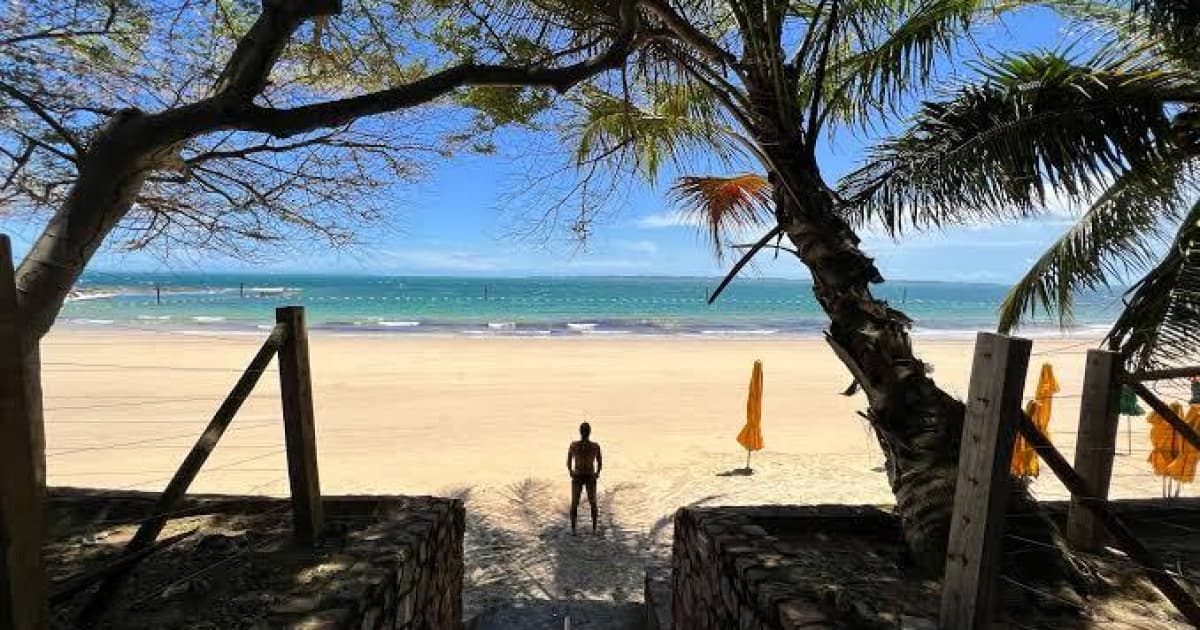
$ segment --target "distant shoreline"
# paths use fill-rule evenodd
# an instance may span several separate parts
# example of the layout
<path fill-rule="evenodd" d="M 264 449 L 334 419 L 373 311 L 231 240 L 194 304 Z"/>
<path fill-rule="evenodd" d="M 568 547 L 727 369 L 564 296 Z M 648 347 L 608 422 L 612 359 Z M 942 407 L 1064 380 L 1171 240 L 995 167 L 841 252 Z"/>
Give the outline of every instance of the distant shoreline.
<path fill-rule="evenodd" d="M 59 320 L 62 325 L 90 330 L 113 328 L 207 334 L 246 334 L 272 328 L 275 308 L 286 305 L 304 306 L 310 330 L 322 333 L 401 336 L 422 335 L 484 337 L 590 337 L 819 338 L 828 325 L 827 316 L 806 282 L 752 279 L 733 283 L 717 302 L 709 304 L 713 283 L 696 279 L 658 278 L 485 279 L 456 277 L 434 277 L 227 275 L 163 276 L 128 274 L 81 286 L 63 307 Z M 876 297 L 910 317 L 916 335 L 954 338 L 995 328 L 998 307 L 1007 291 L 1004 287 L 964 283 L 893 283 L 876 289 Z M 1045 316 L 1030 322 L 1025 332 L 1040 337 L 1103 335 L 1119 314 L 1120 300 L 1111 295 L 1089 294 L 1078 297 L 1072 329 L 1065 331 Z"/>
<path fill-rule="evenodd" d="M 313 336 L 411 339 L 545 339 L 568 340 L 687 340 L 730 341 L 802 340 L 820 339 L 824 334 L 824 329 L 798 330 L 750 329 L 658 331 L 621 329 L 575 330 L 567 328 L 520 328 L 457 325 L 421 326 L 414 322 L 398 322 L 390 326 L 309 325 L 309 334 Z M 74 336 L 142 336 L 164 338 L 248 338 L 265 337 L 271 328 L 270 324 L 232 325 L 217 321 L 178 322 L 173 326 L 160 321 L 146 320 L 139 325 L 101 319 L 85 320 L 59 320 L 51 332 Z M 1107 326 L 1094 325 L 1067 329 L 1046 327 L 1023 329 L 1013 332 L 1015 336 L 1043 340 L 1081 341 L 1102 339 L 1108 330 Z M 935 329 L 913 328 L 909 334 L 916 339 L 943 341 L 971 340 L 977 332 L 993 332 L 989 329 Z"/>

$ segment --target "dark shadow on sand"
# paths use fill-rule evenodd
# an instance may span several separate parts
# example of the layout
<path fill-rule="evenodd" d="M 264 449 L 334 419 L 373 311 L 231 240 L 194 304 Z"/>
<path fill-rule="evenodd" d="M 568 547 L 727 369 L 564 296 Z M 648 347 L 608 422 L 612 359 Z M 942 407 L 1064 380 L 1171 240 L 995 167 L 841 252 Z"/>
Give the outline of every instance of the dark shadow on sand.
<path fill-rule="evenodd" d="M 755 474 L 755 471 L 751 468 L 745 467 L 727 470 L 723 472 L 717 473 L 716 476 L 721 477 L 736 477 L 751 476 Z"/>

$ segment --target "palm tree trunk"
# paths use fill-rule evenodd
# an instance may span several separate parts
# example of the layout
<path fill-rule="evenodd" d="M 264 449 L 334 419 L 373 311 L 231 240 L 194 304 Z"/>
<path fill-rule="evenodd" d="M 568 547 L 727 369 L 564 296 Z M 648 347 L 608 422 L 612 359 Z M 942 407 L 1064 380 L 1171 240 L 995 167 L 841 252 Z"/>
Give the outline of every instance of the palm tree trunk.
<path fill-rule="evenodd" d="M 815 298 L 831 320 L 826 339 L 868 398 L 868 416 L 886 458 L 886 469 L 907 544 L 917 565 L 930 574 L 942 573 L 951 523 L 965 405 L 940 389 L 929 375 L 929 367 L 914 354 L 908 330 L 912 320 L 873 295 L 870 286 L 883 280 L 873 261 L 859 247 L 860 239 L 837 213 L 835 196 L 824 184 L 815 163 L 797 143 L 781 142 L 776 138 L 759 138 L 759 146 L 767 147 L 777 219 L 801 260 L 811 273 Z M 1021 519 L 1021 536 L 1043 545 L 1052 557 L 1058 538 L 1047 519 Z M 1023 484 L 1014 483 L 1009 503 L 1012 511 L 1029 512 L 1037 508 Z M 1075 577 L 1068 566 L 1065 574 Z"/>
<path fill-rule="evenodd" d="M 926 366 L 914 355 L 907 330 L 910 319 L 871 295 L 870 285 L 881 280 L 878 270 L 858 246 L 859 240 L 846 223 L 834 213 L 833 198 L 821 183 L 800 169 L 793 169 L 788 177 L 773 176 L 778 213 L 788 237 L 812 274 L 814 295 L 830 319 L 827 340 L 861 386 L 869 401 L 868 415 L 886 456 L 888 479 L 894 494 L 906 539 L 919 565 L 933 571 L 940 571 L 944 562 L 957 476 L 957 459 L 965 409 L 963 404 L 939 389 L 928 375 Z M 803 196 L 801 208 L 788 190 Z"/>

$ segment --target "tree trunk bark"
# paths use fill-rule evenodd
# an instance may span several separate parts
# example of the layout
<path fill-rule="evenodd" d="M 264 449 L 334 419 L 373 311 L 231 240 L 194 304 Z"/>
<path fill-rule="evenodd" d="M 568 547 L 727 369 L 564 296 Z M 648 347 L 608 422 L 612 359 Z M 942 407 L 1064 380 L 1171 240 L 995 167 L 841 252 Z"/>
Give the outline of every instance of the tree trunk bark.
<path fill-rule="evenodd" d="M 883 281 L 873 261 L 859 247 L 860 239 L 836 211 L 836 198 L 822 180 L 817 165 L 799 143 L 759 138 L 759 145 L 766 148 L 777 219 L 804 265 L 811 271 L 814 296 L 831 320 L 826 339 L 868 397 L 868 417 L 886 458 L 886 469 L 907 544 L 918 567 L 932 575 L 942 574 L 953 511 L 959 452 L 966 406 L 939 388 L 929 374 L 929 368 L 914 353 L 908 331 L 912 320 L 873 296 L 869 285 Z M 1075 568 L 1056 551 L 1060 539 L 1047 519 L 1023 518 L 1012 521 L 1022 537 L 1033 542 L 1033 547 L 1021 550 L 1030 557 L 1049 558 L 1079 585 Z M 1009 513 L 1031 514 L 1037 509 L 1024 484 L 1013 483 Z M 1011 570 L 1017 574 L 1028 574 L 1023 567 L 1012 565 Z"/>
<path fill-rule="evenodd" d="M 143 184 L 157 147 L 147 143 L 137 124 L 142 115 L 132 110 L 118 115 L 94 136 L 85 152 L 80 158 L 78 176 L 67 197 L 54 214 L 16 270 L 17 314 L 20 321 L 23 374 L 25 379 L 27 414 L 31 420 L 36 452 L 41 454 L 36 473 L 40 488 L 45 488 L 44 432 L 43 420 L 40 352 L 40 340 L 49 330 L 88 262 L 119 220 L 127 214 Z"/>
<path fill-rule="evenodd" d="M 794 159 L 774 155 L 777 168 L 786 168 L 785 174 L 772 173 L 777 215 L 787 236 L 812 275 L 814 296 L 830 318 L 827 340 L 862 388 L 869 402 L 868 416 L 886 457 L 888 477 L 907 542 L 919 566 L 931 572 L 940 572 L 944 564 L 957 476 L 957 462 L 965 406 L 938 388 L 928 374 L 927 366 L 914 355 L 907 329 L 911 320 L 871 295 L 870 284 L 883 280 L 871 259 L 858 248 L 859 238 L 835 212 L 833 197 L 821 181 Z"/>

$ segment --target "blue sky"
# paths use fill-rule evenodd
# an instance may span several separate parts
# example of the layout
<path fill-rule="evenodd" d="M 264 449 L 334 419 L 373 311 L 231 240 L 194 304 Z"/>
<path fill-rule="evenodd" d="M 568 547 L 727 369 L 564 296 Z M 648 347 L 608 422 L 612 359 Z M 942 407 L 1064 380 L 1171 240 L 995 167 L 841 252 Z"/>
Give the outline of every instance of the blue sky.
<path fill-rule="evenodd" d="M 493 156 L 463 155 L 432 164 L 429 175 L 417 183 L 400 185 L 388 203 L 390 221 L 361 234 L 361 246 L 339 252 L 316 246 L 301 256 L 286 254 L 252 265 L 197 252 L 176 252 L 165 260 L 156 255 L 102 251 L 91 265 L 97 270 L 255 271 L 512 276 L 529 275 L 721 275 L 731 260 L 718 264 L 699 229 L 681 222 L 665 195 L 667 181 L 653 188 L 641 187 L 606 209 L 584 248 L 566 238 L 522 239 L 514 236 L 538 209 L 515 207 L 507 200 L 528 174 L 529 161 L 520 158 L 526 146 L 542 141 L 515 130 L 500 135 L 501 154 Z M 898 243 L 878 234 L 864 234 L 864 247 L 876 260 L 883 274 L 890 279 L 1012 282 L 1069 223 L 1066 216 L 1059 215 L 1015 224 L 951 229 L 910 237 Z M 1042 9 L 1012 15 L 977 40 L 982 50 L 1005 50 L 1052 47 L 1068 39 L 1061 22 Z M 854 166 L 863 154 L 864 140 L 843 133 L 823 147 L 820 156 L 823 171 L 830 182 Z M 761 255 L 752 273 L 776 277 L 806 277 L 806 271 L 792 257 Z M 16 229 L 15 248 L 22 254 L 33 234 L 31 226 Z"/>

